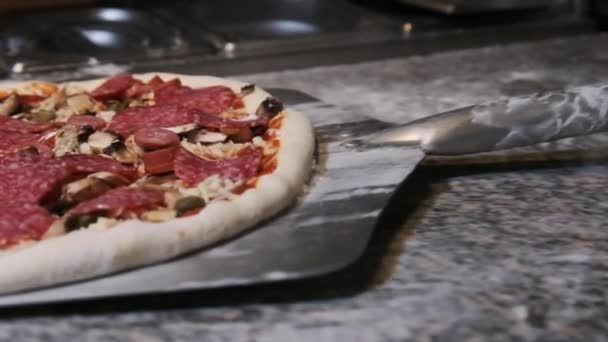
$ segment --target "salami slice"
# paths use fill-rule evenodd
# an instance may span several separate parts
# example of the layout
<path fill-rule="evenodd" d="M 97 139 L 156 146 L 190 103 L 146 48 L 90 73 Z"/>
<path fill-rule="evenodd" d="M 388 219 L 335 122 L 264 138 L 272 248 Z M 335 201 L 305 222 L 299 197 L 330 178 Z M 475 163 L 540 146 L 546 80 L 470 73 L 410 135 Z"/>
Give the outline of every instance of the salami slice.
<path fill-rule="evenodd" d="M 157 128 L 172 127 L 186 124 L 195 123 L 198 119 L 198 113 L 176 104 L 170 104 L 166 105 L 146 106 L 128 108 L 115 115 L 106 129 L 117 133 L 123 137 L 126 137 L 143 128 Z"/>
<path fill-rule="evenodd" d="M 25 133 L 37 133 L 44 132 L 62 125 L 59 123 L 47 123 L 31 122 L 15 119 L 8 117 L 4 116 L 0 116 L 0 130 L 5 131 Z"/>
<path fill-rule="evenodd" d="M 173 146 L 176 146 L 180 144 L 180 139 L 179 135 L 173 132 L 166 129 L 160 128 L 143 128 L 134 133 L 134 142 L 143 149 L 152 150 Z"/>
<path fill-rule="evenodd" d="M 174 146 L 175 147 L 170 147 L 148 152 L 144 152 L 142 159 L 143 160 L 146 173 L 151 174 L 160 174 L 168 172 L 173 171 L 175 155 L 178 147 Z"/>
<path fill-rule="evenodd" d="M 137 179 L 138 174 L 136 169 L 122 164 L 112 159 L 97 155 L 77 154 L 73 155 L 66 155 L 59 158 L 67 167 L 71 174 L 78 173 L 85 173 L 87 174 L 105 171 L 120 175 L 131 180 Z"/>
<path fill-rule="evenodd" d="M 4 131 L 0 131 L 0 153 L 8 153 L 19 150 L 27 146 L 35 144 L 40 138 L 40 134 L 30 133 L 10 132 Z"/>
<path fill-rule="evenodd" d="M 160 77 L 156 76 L 151 79 L 151 80 L 144 84 L 143 82 L 134 84 L 126 91 L 126 98 L 130 98 L 140 96 L 144 94 L 158 91 L 164 88 L 179 87 L 181 86 L 181 81 L 177 78 L 175 78 L 165 82 Z"/>
<path fill-rule="evenodd" d="M 196 123 L 201 126 L 207 128 L 219 129 L 226 128 L 234 128 L 257 127 L 264 127 L 268 126 L 269 119 L 265 117 L 259 117 L 251 119 L 243 120 L 235 120 L 223 118 L 213 115 L 203 113 L 199 113 L 197 117 Z"/>
<path fill-rule="evenodd" d="M 111 217 L 128 217 L 148 209 L 152 209 L 156 207 L 164 204 L 164 193 L 161 191 L 133 188 L 125 187 L 121 187 L 109 191 L 96 198 L 82 202 L 75 207 L 68 211 L 67 215 L 78 215 L 94 213 L 102 213 L 106 216 Z"/>
<path fill-rule="evenodd" d="M 229 109 L 237 101 L 238 97 L 230 88 L 223 86 L 213 86 L 199 89 L 188 89 L 172 87 L 164 91 L 155 93 L 155 100 L 157 104 L 179 104 L 190 109 L 198 110 L 211 115 L 217 115 Z"/>
<path fill-rule="evenodd" d="M 104 171 L 111 172 L 133 180 L 137 177 L 137 170 L 121 164 L 111 159 L 92 155 L 69 155 L 54 159 L 40 153 L 18 152 L 5 155 L 0 157 L 0 192 L 4 195 L 4 203 L 14 203 L 18 202 L 31 203 L 39 203 L 46 200 L 50 200 L 50 196 L 59 185 L 73 176 L 81 174 L 87 174 Z"/>
<path fill-rule="evenodd" d="M 167 103 L 171 103 L 173 98 L 182 94 L 186 94 L 191 92 L 193 89 L 187 86 L 176 85 L 168 86 L 157 89 L 154 92 L 154 99 L 157 104 Z"/>
<path fill-rule="evenodd" d="M 97 130 L 103 129 L 106 125 L 106 121 L 101 118 L 97 117 L 93 115 L 87 115 L 83 114 L 81 115 L 76 115 L 72 116 L 68 119 L 68 123 L 77 127 L 90 126 Z"/>
<path fill-rule="evenodd" d="M 40 154 L 20 152 L 22 153 L 13 153 L 0 157 L 0 193 L 2 193 L 4 203 L 15 203 L 19 202 L 30 203 L 38 203 L 51 193 L 60 182 L 70 176 L 71 172 L 62 161 L 55 159 L 51 159 Z"/>
<path fill-rule="evenodd" d="M 120 99 L 124 98 L 126 91 L 135 83 L 135 79 L 131 75 L 125 74 L 115 76 L 109 79 L 104 82 L 94 90 L 90 92 L 90 95 L 97 100 L 101 101 L 115 99 Z"/>
<path fill-rule="evenodd" d="M 0 249 L 8 247 L 25 241 L 40 240 L 53 222 L 53 219 L 47 210 L 36 204 L 24 203 L 2 203 L 0 206 Z"/>
<path fill-rule="evenodd" d="M 213 161 L 205 160 L 194 154 L 184 148 L 180 148 L 176 153 L 174 161 L 174 169 L 175 173 L 182 181 L 187 186 L 193 186 L 201 182 L 210 176 L 216 174 L 223 178 L 235 180 L 239 180 L 256 176 L 260 168 L 262 158 L 260 153 L 253 149 L 246 149 L 238 156 L 231 158 Z"/>

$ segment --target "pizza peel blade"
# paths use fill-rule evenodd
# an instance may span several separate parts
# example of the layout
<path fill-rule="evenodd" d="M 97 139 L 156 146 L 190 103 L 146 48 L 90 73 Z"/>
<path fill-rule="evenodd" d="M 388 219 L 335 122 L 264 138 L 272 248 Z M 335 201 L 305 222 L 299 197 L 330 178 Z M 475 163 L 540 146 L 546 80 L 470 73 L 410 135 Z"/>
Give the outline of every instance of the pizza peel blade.
<path fill-rule="evenodd" d="M 387 147 L 376 146 L 362 149 L 354 149 L 342 144 L 346 139 L 367 134 L 392 125 L 347 112 L 300 92 L 282 89 L 268 89 L 272 94 L 281 99 L 288 106 L 309 116 L 313 122 L 318 139 L 317 164 L 310 184 L 295 204 L 276 217 L 264 223 L 258 228 L 228 242 L 171 261 L 86 281 L 19 293 L 0 296 L 0 307 L 5 307 L 174 292 L 281 281 L 316 276 L 339 269 L 353 262 L 362 254 L 374 229 L 377 218 L 393 192 L 425 155 L 419 148 Z"/>
<path fill-rule="evenodd" d="M 10 295 L 0 296 L 0 307 L 164 293 L 262 283 L 316 276 L 339 269 L 353 262 L 362 254 L 374 229 L 378 217 L 389 201 L 393 192 L 427 154 L 454 155 L 485 152 L 533 144 L 608 130 L 608 86 L 585 86 L 561 92 L 553 92 L 496 101 L 439 114 L 396 127 L 390 124 L 341 110 L 303 93 L 284 89 L 270 89 L 271 93 L 280 98 L 289 106 L 308 115 L 312 120 L 318 135 L 317 165 L 310 184 L 295 204 L 275 218 L 264 223 L 257 229 L 231 241 L 167 262 L 92 280 Z"/>

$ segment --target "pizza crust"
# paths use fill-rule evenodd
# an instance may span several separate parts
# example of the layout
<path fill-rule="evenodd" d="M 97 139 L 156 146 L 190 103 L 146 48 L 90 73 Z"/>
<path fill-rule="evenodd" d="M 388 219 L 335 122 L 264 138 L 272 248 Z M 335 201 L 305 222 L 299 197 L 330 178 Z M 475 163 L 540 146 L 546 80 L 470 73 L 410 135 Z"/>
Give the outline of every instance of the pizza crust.
<path fill-rule="evenodd" d="M 255 188 L 249 189 L 233 200 L 212 202 L 197 215 L 157 223 L 134 220 L 124 221 L 109 229 L 84 229 L 0 254 L 0 269 L 11 270 L 0 274 L 0 293 L 12 292 L 90 278 L 163 261 L 232 237 L 276 214 L 292 202 L 309 176 L 312 168 L 314 144 L 314 135 L 311 122 L 302 114 L 287 108 L 278 133 L 280 141 L 280 149 L 277 155 L 277 167 L 273 173 L 260 177 Z M 179 77 L 183 84 L 195 87 L 203 87 L 211 85 L 226 85 L 238 93 L 246 83 L 208 76 L 196 76 L 161 73 L 148 73 L 133 76 L 145 81 L 157 75 L 164 79 Z M 243 98 L 248 112 L 255 112 L 258 106 L 269 94 L 256 86 L 255 92 Z M 90 90 L 102 83 L 104 79 L 72 83 Z"/>

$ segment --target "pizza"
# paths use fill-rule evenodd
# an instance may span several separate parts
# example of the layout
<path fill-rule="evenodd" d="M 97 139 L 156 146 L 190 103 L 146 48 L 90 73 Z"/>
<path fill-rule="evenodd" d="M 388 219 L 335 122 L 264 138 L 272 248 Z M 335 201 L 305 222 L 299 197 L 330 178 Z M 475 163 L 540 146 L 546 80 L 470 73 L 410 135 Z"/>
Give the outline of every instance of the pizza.
<path fill-rule="evenodd" d="M 310 174 L 314 145 L 313 128 L 305 116 L 286 107 L 278 100 L 255 85 L 221 78 L 156 73 L 133 75 L 125 74 L 103 79 L 58 84 L 38 81 L 11 84 L 0 90 L 0 216 L 0 268 L 6 270 L 0 276 L 0 293 L 24 290 L 94 277 L 163 261 L 231 237 L 284 209 L 301 191 Z"/>

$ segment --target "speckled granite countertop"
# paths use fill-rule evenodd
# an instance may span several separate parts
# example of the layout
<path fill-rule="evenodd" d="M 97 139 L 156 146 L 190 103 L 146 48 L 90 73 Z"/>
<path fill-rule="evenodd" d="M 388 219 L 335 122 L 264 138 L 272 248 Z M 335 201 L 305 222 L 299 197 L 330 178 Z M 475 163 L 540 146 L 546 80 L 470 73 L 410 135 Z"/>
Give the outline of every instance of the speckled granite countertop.
<path fill-rule="evenodd" d="M 140 341 L 175 340 L 217 341 L 541 341 L 608 341 L 608 153 L 604 152 L 608 136 L 600 135 L 493 155 L 450 159 L 429 159 L 401 188 L 410 195 L 392 210 L 402 223 L 381 226 L 362 260 L 341 273 L 301 282 L 181 294 L 172 296 L 1 311 L 0 340 L 91 341 Z M 303 90 L 328 102 L 381 119 L 398 122 L 497 97 L 608 80 L 608 36 L 598 35 L 528 44 L 493 47 L 426 56 L 240 77 L 267 87 L 288 87 Z"/>

